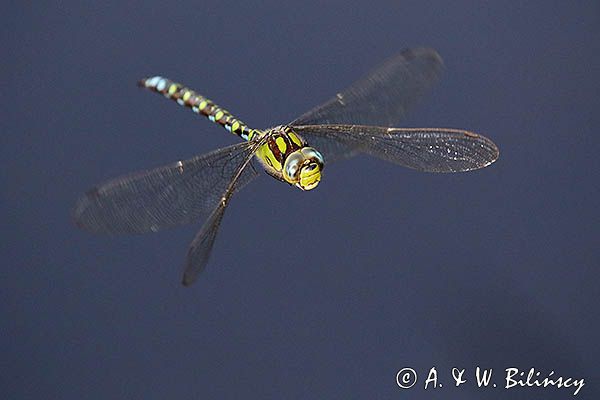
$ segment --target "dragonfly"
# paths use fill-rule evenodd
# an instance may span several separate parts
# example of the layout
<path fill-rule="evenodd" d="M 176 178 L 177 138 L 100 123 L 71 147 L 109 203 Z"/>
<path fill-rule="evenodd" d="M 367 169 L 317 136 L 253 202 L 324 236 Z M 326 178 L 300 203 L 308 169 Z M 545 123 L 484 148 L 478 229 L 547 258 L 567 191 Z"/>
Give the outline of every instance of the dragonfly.
<path fill-rule="evenodd" d="M 491 140 L 482 135 L 461 129 L 445 128 L 401 128 L 397 126 L 409 110 L 437 81 L 443 68 L 442 59 L 435 50 L 426 48 L 406 49 L 389 59 L 362 78 L 321 105 L 314 108 L 288 123 L 265 129 L 252 128 L 209 99 L 185 86 L 158 75 L 140 80 L 139 86 L 160 94 L 220 125 L 244 141 L 184 160 L 112 179 L 93 188 L 78 199 L 72 214 L 76 225 L 88 231 L 111 234 L 154 232 L 194 221 L 205 221 L 188 248 L 182 283 L 187 287 L 195 282 L 206 266 L 227 206 L 234 194 L 264 172 L 276 179 L 305 191 L 314 190 L 322 180 L 324 165 L 362 153 L 416 170 L 436 173 L 470 171 L 490 165 L 499 157 L 499 150 Z"/>

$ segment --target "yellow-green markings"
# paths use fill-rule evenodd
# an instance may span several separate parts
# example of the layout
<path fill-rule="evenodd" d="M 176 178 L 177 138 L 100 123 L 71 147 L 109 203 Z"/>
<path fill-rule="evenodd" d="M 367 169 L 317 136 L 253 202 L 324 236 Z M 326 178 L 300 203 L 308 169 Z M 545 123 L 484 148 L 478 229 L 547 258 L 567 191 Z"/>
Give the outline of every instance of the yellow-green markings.
<path fill-rule="evenodd" d="M 172 96 L 173 95 L 179 90 L 179 85 L 177 84 L 172 84 L 169 86 L 168 93 L 168 94 Z"/>
<path fill-rule="evenodd" d="M 282 165 L 277 159 L 269 147 L 267 143 L 265 143 L 259 148 L 256 154 L 258 158 L 266 162 L 266 164 L 273 168 L 279 173 L 282 169 Z"/>
<path fill-rule="evenodd" d="M 253 139 L 255 135 L 259 135 L 261 132 L 260 130 L 254 129 L 249 129 L 248 135 L 247 133 L 245 137 L 243 132 L 241 135 L 241 136 L 247 140 L 251 140 Z"/>
<path fill-rule="evenodd" d="M 285 154 L 287 147 L 287 145 L 283 137 L 277 137 L 276 140 L 276 144 L 282 154 Z"/>
<path fill-rule="evenodd" d="M 320 181 L 321 177 L 321 172 L 319 168 L 315 168 L 314 170 L 307 172 L 303 168 L 300 172 L 300 182 L 301 186 L 309 189 L 315 186 Z"/>
<path fill-rule="evenodd" d="M 287 133 L 290 138 L 297 146 L 302 147 L 303 145 L 302 141 L 299 139 L 297 135 L 290 130 L 288 130 Z"/>
<path fill-rule="evenodd" d="M 250 140 L 261 131 L 248 128 L 245 123 L 235 118 L 226 110 L 220 107 L 207 98 L 180 84 L 159 76 L 155 76 L 140 81 L 141 85 L 158 92 L 182 105 L 192 109 L 193 112 L 203 114 L 211 121 L 219 124 L 229 131 L 239 136 L 245 140 Z"/>

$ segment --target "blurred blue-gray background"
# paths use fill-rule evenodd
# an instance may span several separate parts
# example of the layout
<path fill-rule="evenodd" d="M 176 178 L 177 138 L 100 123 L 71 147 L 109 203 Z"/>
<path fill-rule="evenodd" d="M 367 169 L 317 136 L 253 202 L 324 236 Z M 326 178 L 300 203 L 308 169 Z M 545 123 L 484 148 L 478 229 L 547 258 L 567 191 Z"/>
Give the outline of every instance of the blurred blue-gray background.
<path fill-rule="evenodd" d="M 400 399 L 572 398 L 573 389 L 503 389 L 503 369 L 513 367 L 587 380 L 577 398 L 598 398 L 599 277 L 600 5 L 597 1 L 480 2 L 460 1 L 278 2 L 131 2 L 89 5 L 79 2 L 2 4 L 1 180 L 2 226 L 0 282 L 0 392 L 2 398 L 127 399 L 201 398 L 206 399 Z M 302 193 L 265 176 L 238 194 L 227 211 L 208 269 L 189 290 L 179 285 L 186 248 L 201 224 L 143 236 L 100 237 L 77 230 L 68 218 L 76 197 L 95 183 L 126 172 L 156 166 L 234 143 L 236 138 L 207 121 L 135 86 L 140 77 L 158 73 L 190 85 L 258 128 L 288 121 L 331 96 L 381 61 L 407 47 L 432 46 L 444 57 L 444 77 L 403 125 L 457 127 L 484 133 L 500 146 L 500 161 L 488 168 L 467 174 L 439 175 L 420 173 L 363 156 L 329 166 L 317 191 Z M 493 368 L 498 388 L 478 389 L 472 379 L 474 367 Z M 395 382 L 397 370 L 410 366 L 419 372 L 419 384 L 402 391 Z M 423 390 L 424 374 L 435 365 L 443 388 Z M 467 368 L 468 383 L 455 389 L 449 372 L 452 367 Z"/>

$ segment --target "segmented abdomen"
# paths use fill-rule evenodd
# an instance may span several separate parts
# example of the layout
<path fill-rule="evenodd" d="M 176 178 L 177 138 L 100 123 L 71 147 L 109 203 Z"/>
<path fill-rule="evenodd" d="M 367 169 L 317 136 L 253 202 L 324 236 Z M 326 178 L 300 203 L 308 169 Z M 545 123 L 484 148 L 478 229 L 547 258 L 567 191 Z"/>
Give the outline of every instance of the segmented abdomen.
<path fill-rule="evenodd" d="M 182 85 L 160 76 L 155 76 L 140 80 L 139 85 L 162 94 L 166 97 L 175 101 L 179 104 L 190 108 L 193 112 L 204 115 L 210 120 L 222 126 L 227 130 L 237 135 L 245 140 L 250 140 L 261 131 L 250 129 L 247 125 L 232 115 L 226 110 L 217 105 L 209 99 Z"/>

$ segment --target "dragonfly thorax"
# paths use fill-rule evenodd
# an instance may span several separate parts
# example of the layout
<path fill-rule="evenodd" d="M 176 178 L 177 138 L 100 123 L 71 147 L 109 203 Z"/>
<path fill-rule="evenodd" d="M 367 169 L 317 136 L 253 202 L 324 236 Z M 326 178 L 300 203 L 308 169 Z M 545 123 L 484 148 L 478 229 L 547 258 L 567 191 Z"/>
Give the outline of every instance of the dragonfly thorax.
<path fill-rule="evenodd" d="M 267 173 L 280 180 L 295 186 L 303 190 L 310 190 L 315 188 L 320 181 L 324 163 L 322 155 L 315 149 L 306 145 L 305 141 L 289 127 L 278 126 L 265 132 L 264 136 L 267 140 L 259 149 L 256 154 L 257 158 L 261 161 Z"/>

